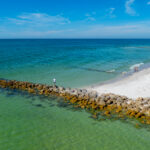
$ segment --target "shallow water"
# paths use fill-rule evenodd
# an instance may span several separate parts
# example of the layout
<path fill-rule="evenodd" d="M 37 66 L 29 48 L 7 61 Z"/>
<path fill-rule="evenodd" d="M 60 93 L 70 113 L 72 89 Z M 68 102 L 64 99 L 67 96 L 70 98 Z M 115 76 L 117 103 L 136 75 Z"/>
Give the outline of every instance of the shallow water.
<path fill-rule="evenodd" d="M 136 149 L 147 150 L 150 146 L 149 140 L 150 138 L 150 131 L 146 128 L 135 129 L 135 122 L 131 123 L 123 122 L 119 120 L 114 121 L 107 119 L 103 121 L 99 121 L 92 119 L 90 114 L 82 110 L 76 110 L 71 107 L 64 104 L 61 99 L 54 97 L 48 98 L 30 95 L 26 93 L 20 93 L 12 91 L 0 90 L 0 150 L 38 150 L 78 150 L 89 150 L 93 149 L 98 150 L 138 150 Z M 138 63 L 150 63 L 150 40 L 0 40 L 0 78 L 13 79 L 42 83 L 51 84 L 51 80 L 55 77 L 59 85 L 75 87 L 80 87 L 102 82 L 116 77 L 123 71 L 129 71 L 131 66 Z M 112 73 L 102 72 L 114 69 L 116 71 Z"/>
<path fill-rule="evenodd" d="M 25 149 L 35 150 L 39 149 L 44 150 L 71 150 L 83 149 L 90 150 L 92 149 L 99 150 L 101 149 L 106 150 L 112 149 L 117 150 L 121 150 L 138 149 L 147 150 L 150 145 L 149 141 L 150 135 L 150 131 L 144 128 L 137 129 L 131 124 L 118 121 L 104 120 L 106 121 L 97 121 L 91 118 L 87 112 L 79 110 L 75 111 L 71 109 L 63 107 L 58 107 L 54 101 L 56 101 L 56 98 L 51 98 L 49 102 L 46 98 L 42 99 L 36 96 L 23 96 L 18 94 L 12 95 L 13 93 L 6 94 L 3 90 L 3 94 L 0 94 L 0 107 L 1 105 L 0 114 L 0 149 L 6 150 L 10 149 L 13 150 L 27 150 Z"/>

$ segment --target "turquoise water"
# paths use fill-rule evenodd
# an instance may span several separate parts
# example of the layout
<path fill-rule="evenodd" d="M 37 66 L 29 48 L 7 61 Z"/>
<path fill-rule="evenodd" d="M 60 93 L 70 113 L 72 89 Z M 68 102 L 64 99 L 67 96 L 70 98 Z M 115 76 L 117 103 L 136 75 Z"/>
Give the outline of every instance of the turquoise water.
<path fill-rule="evenodd" d="M 134 125 L 136 123 L 127 123 L 119 120 L 113 121 L 108 119 L 103 121 L 99 121 L 92 119 L 90 114 L 82 110 L 75 110 L 70 106 L 66 106 L 61 99 L 54 97 L 49 98 L 30 95 L 26 93 L 19 93 L 14 91 L 0 90 L 0 150 L 38 150 L 36 149 L 45 150 L 111 150 L 135 150 L 139 149 L 144 150 L 148 150 L 150 145 L 149 141 L 150 137 L 150 131 L 145 128 L 136 129 Z M 42 83 L 51 84 L 51 80 L 55 77 L 59 85 L 75 87 L 80 87 L 102 82 L 116 77 L 123 71 L 129 71 L 131 66 L 142 62 L 146 64 L 150 62 L 150 40 L 0 40 L 0 78 L 4 78 L 21 80 Z M 114 70 L 116 72 L 108 73 L 104 71 Z"/>
<path fill-rule="evenodd" d="M 5 78 L 23 80 L 45 83 L 50 83 L 55 76 L 59 85 L 75 87 L 80 87 L 102 82 L 113 78 L 117 76 L 124 71 L 129 71 L 129 69 L 132 65 L 140 63 L 146 63 L 150 62 L 150 40 L 0 40 L 0 78 Z M 110 71 L 114 70 L 116 71 L 112 73 L 102 72 L 105 71 Z"/>

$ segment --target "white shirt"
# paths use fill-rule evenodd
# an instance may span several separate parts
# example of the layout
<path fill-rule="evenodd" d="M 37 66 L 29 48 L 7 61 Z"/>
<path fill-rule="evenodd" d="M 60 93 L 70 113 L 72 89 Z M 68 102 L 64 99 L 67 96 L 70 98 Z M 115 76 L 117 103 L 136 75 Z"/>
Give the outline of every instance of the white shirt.
<path fill-rule="evenodd" d="M 56 83 L 56 79 L 54 77 L 53 82 Z"/>

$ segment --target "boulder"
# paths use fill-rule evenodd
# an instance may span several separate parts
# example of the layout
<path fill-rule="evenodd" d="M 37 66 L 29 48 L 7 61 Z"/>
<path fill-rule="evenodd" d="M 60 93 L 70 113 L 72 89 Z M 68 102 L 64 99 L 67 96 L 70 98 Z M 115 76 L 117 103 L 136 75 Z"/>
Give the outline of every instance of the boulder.
<path fill-rule="evenodd" d="M 43 85 L 38 84 L 37 88 L 38 90 L 42 90 L 43 86 Z"/>
<path fill-rule="evenodd" d="M 79 94 L 78 95 L 78 90 L 76 89 L 72 89 L 71 92 L 72 95 L 74 95 L 78 96 Z"/>
<path fill-rule="evenodd" d="M 104 100 L 100 100 L 99 102 L 98 100 L 98 105 L 100 105 L 105 106 L 106 104 Z"/>
<path fill-rule="evenodd" d="M 59 93 L 59 89 L 55 87 L 54 89 L 53 87 L 53 91 L 57 93 Z"/>
<path fill-rule="evenodd" d="M 85 94 L 87 93 L 87 90 L 86 89 L 82 89 L 82 93 Z"/>
<path fill-rule="evenodd" d="M 58 88 L 60 92 L 65 90 L 65 88 L 63 87 L 58 87 Z"/>
<path fill-rule="evenodd" d="M 89 94 L 90 97 L 92 98 L 96 98 L 98 95 L 99 94 L 95 91 L 91 91 Z"/>

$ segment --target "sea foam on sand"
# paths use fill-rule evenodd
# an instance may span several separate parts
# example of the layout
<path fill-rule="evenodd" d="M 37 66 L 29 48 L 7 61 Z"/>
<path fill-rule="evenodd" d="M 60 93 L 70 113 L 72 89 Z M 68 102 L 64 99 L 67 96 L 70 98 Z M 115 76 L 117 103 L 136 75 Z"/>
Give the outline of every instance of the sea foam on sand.
<path fill-rule="evenodd" d="M 139 97 L 150 97 L 150 68 L 148 68 L 135 73 L 130 76 L 127 77 L 117 81 L 116 82 L 108 83 L 102 85 L 91 87 L 89 88 L 92 90 L 94 90 L 98 92 L 99 94 L 100 95 L 104 93 L 113 93 L 115 94 L 127 96 L 127 97 L 135 99 Z"/>

